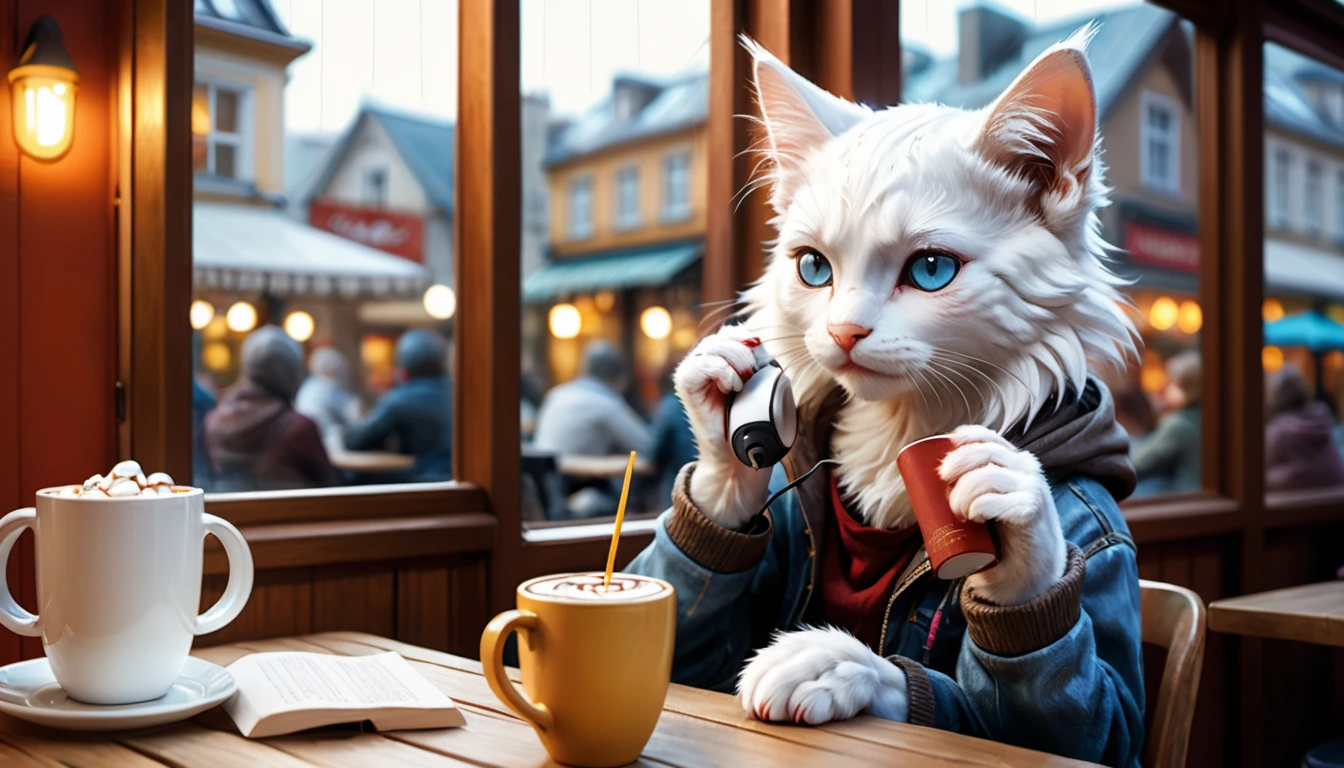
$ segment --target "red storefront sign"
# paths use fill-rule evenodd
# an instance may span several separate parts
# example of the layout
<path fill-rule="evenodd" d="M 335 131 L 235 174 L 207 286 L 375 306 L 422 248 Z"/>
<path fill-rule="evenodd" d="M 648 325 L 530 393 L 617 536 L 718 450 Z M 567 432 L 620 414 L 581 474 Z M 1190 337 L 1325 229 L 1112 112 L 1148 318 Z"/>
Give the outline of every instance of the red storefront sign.
<path fill-rule="evenodd" d="M 1125 249 L 1130 252 L 1133 261 L 1137 263 L 1168 268 L 1193 273 L 1198 271 L 1199 261 L 1199 242 L 1196 236 L 1130 220 L 1125 223 Z"/>
<path fill-rule="evenodd" d="M 311 204 L 309 210 L 309 224 L 314 227 L 418 263 L 424 263 L 424 221 L 419 217 L 401 213 L 356 208 L 326 201 L 317 200 Z"/>

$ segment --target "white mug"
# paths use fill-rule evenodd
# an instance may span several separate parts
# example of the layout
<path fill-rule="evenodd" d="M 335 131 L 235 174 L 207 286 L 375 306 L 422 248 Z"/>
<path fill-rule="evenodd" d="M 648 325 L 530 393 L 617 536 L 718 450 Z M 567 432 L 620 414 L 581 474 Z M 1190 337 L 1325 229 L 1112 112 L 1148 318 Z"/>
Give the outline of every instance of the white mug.
<path fill-rule="evenodd" d="M 253 584 L 253 565 L 249 548 L 236 528 L 221 518 L 204 512 L 203 490 L 195 489 L 162 497 L 98 498 L 60 497 L 58 487 L 37 492 L 36 508 L 17 509 L 0 520 L 0 625 L 21 635 L 40 636 L 55 677 L 70 698 L 90 704 L 112 705 L 151 700 L 167 694 L 183 668 L 195 635 L 216 631 L 235 619 L 246 603 Z M 31 614 L 16 603 L 4 579 L 11 549 L 25 528 L 34 528 L 39 615 Z M 215 605 L 199 616 L 204 536 L 213 533 L 222 543 L 230 563 L 226 591 Z"/>

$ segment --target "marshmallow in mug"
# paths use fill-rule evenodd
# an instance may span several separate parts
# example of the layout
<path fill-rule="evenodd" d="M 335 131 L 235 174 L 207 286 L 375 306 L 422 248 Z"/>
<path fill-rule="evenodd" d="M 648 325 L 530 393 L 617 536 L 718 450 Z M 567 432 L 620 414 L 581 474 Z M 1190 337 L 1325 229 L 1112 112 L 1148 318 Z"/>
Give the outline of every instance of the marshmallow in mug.
<path fill-rule="evenodd" d="M 189 488 L 175 486 L 173 479 L 166 473 L 156 472 L 146 476 L 137 462 L 128 460 L 117 463 L 106 476 L 96 474 L 89 478 L 80 486 L 67 486 L 58 493 L 63 497 L 79 497 L 118 498 L 166 496 L 175 493 L 188 492 Z"/>

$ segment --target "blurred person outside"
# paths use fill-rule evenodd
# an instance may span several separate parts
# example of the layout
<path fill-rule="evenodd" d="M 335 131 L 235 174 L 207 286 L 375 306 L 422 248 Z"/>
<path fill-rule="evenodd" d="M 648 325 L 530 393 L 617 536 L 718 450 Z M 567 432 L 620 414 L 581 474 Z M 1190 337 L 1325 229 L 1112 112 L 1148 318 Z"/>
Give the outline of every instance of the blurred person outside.
<path fill-rule="evenodd" d="M 205 443 L 213 470 L 215 491 L 269 490 L 320 487 L 340 484 L 340 474 L 331 464 L 315 422 L 294 410 L 292 405 L 304 375 L 301 346 L 279 328 L 268 324 L 250 333 L 241 348 L 241 374 L 239 380 L 223 392 L 215 409 L 205 418 Z"/>
<path fill-rule="evenodd" d="M 1187 350 L 1171 357 L 1166 364 L 1168 380 L 1164 396 L 1169 411 L 1145 440 L 1132 451 L 1132 460 L 1145 493 L 1196 491 L 1200 488 L 1200 437 L 1202 376 L 1200 356 L 1198 350 Z"/>
<path fill-rule="evenodd" d="M 1280 370 L 1270 375 L 1266 387 L 1266 405 L 1267 417 L 1265 450 L 1267 490 L 1290 490 L 1344 485 L 1344 459 L 1337 448 L 1333 435 L 1337 422 L 1327 404 L 1312 398 L 1309 386 L 1298 369 L 1291 364 L 1285 364 Z"/>
<path fill-rule="evenodd" d="M 349 364 L 344 354 L 333 347 L 322 347 L 313 352 L 309 360 L 309 375 L 300 388 L 295 399 L 294 409 L 313 420 L 318 426 L 323 436 L 325 444 L 332 448 L 339 447 L 345 430 L 358 421 L 360 409 L 358 399 L 349 389 Z"/>
<path fill-rule="evenodd" d="M 357 451 L 392 450 L 413 456 L 416 460 L 409 480 L 422 481 L 451 480 L 452 438 L 452 387 L 447 371 L 447 346 L 440 334 L 428 329 L 414 329 L 403 334 L 395 347 L 395 376 L 397 383 L 375 406 L 365 421 L 349 428 L 344 435 L 345 448 Z M 389 445 L 389 440 L 395 438 L 395 448 Z"/>
<path fill-rule="evenodd" d="M 657 472 L 656 509 L 666 508 L 671 502 L 672 492 L 676 478 L 682 467 L 696 459 L 697 450 L 687 414 L 679 398 L 675 395 L 672 385 L 672 373 L 675 367 L 669 365 L 663 377 L 663 391 L 652 426 L 652 462 Z"/>
<path fill-rule="evenodd" d="M 627 382 L 626 364 L 620 349 L 610 341 L 598 340 L 585 346 L 579 378 L 553 387 L 545 396 L 537 413 L 533 447 L 553 453 L 558 457 L 624 455 L 633 450 L 647 459 L 652 442 L 649 426 L 620 395 Z M 609 479 L 565 476 L 565 493 L 578 495 L 570 501 L 570 509 L 578 517 L 614 513 L 619 486 L 614 487 Z"/>

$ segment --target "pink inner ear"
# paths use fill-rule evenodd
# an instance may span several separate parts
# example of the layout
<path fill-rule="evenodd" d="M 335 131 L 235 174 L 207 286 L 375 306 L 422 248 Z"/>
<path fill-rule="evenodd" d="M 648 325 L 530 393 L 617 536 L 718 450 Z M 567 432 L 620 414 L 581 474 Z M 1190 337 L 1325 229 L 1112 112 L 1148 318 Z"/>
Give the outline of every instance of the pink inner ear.
<path fill-rule="evenodd" d="M 776 160 L 782 166 L 802 158 L 812 149 L 825 143 L 830 137 L 826 129 L 804 100 L 788 81 L 786 75 L 777 69 L 773 63 L 757 61 L 755 78 L 758 96 L 766 128 L 776 154 Z"/>
<path fill-rule="evenodd" d="M 1090 158 L 1095 140 L 1095 99 L 1090 71 L 1082 52 L 1072 48 L 1059 48 L 1043 55 L 1022 74 L 996 102 L 986 123 L 986 138 L 999 147 L 988 147 L 992 155 L 1002 158 L 1003 142 L 1008 139 L 1017 139 L 1009 133 L 1021 128 L 1011 125 L 1024 108 L 1039 112 L 1045 119 L 1046 145 L 1039 147 L 1055 167 L 1054 177 L 1058 180 L 1058 171 L 1075 166 Z M 1040 159 L 1020 158 L 1034 166 Z"/>
<path fill-rule="evenodd" d="M 1065 165 L 1072 166 L 1086 159 L 1092 151 L 1095 138 L 1095 100 L 1089 70 L 1081 52 L 1071 49 L 1061 49 L 1039 62 L 1032 74 L 1034 97 L 1033 104 L 1056 115 L 1054 123 L 1060 134 L 1058 159 Z"/>

